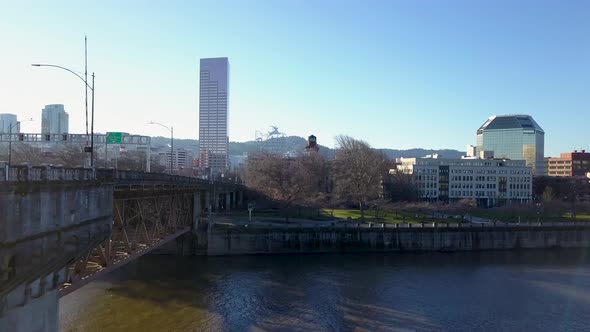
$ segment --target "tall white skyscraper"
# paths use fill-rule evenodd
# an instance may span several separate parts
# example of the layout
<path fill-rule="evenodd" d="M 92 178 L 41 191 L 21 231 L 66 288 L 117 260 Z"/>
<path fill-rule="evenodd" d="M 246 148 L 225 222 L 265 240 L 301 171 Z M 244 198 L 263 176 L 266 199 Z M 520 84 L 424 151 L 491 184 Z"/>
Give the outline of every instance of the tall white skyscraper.
<path fill-rule="evenodd" d="M 227 58 L 207 58 L 205 59 L 200 59 L 200 78 L 199 111 L 199 132 L 200 154 L 201 165 L 212 170 L 210 171 L 215 174 L 222 172 L 228 168 L 228 152 L 229 148 L 228 125 L 228 106 L 229 84 L 229 63 Z"/>
<path fill-rule="evenodd" d="M 10 131 L 11 126 L 12 128 L 12 133 L 18 133 L 20 130 L 19 126 L 20 127 L 17 123 L 17 116 L 14 114 L 3 113 L 5 114 L 0 114 L 0 133 L 9 133 Z"/>
<path fill-rule="evenodd" d="M 64 105 L 60 104 L 54 104 L 50 105 L 46 105 L 42 112 L 42 134 L 68 134 L 69 124 L 69 115 L 65 112 Z"/>

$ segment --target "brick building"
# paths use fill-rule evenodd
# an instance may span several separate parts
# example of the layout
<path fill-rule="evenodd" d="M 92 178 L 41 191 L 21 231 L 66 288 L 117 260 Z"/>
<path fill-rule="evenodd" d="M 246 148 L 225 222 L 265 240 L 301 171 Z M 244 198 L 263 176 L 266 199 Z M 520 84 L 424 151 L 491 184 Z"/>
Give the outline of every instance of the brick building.
<path fill-rule="evenodd" d="M 575 176 L 585 176 L 590 170 L 590 154 L 584 150 L 576 151 L 569 153 L 561 153 L 559 158 L 549 158 L 547 163 L 548 169 L 547 175 L 552 176 L 568 177 Z"/>

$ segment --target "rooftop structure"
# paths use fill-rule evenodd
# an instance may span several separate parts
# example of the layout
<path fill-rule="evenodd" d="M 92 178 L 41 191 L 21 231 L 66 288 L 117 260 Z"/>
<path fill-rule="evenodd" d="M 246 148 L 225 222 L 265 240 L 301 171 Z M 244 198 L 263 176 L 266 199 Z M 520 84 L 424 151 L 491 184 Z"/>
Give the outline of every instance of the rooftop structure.
<path fill-rule="evenodd" d="M 491 116 L 477 131 L 477 145 L 476 149 L 478 154 L 482 154 L 491 153 L 494 158 L 521 160 L 525 160 L 527 166 L 532 167 L 533 171 L 535 175 L 544 175 L 544 131 L 535 121 L 530 115 L 502 115 L 500 116 Z"/>

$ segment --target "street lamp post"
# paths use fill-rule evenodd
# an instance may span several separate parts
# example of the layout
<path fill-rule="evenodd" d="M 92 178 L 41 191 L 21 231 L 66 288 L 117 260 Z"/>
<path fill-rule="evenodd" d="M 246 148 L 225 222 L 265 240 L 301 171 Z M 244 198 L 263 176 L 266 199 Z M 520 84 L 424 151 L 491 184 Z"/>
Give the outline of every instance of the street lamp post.
<path fill-rule="evenodd" d="M 95 93 L 94 80 L 95 76 L 92 72 L 92 86 L 89 85 L 86 80 L 79 75 L 75 72 L 67 68 L 61 66 L 48 64 L 32 64 L 32 66 L 37 67 L 52 67 L 61 69 L 69 72 L 73 74 L 77 77 L 84 82 L 86 88 L 92 90 L 92 95 L 91 124 L 91 137 L 90 148 L 86 147 L 85 152 L 90 152 L 90 165 L 92 168 L 94 164 L 93 151 L 94 144 L 93 139 L 94 133 L 93 134 L 94 122 L 94 91 Z M 87 106 L 89 106 L 85 102 L 86 112 L 86 117 L 88 114 Z"/>
<path fill-rule="evenodd" d="M 149 124 L 155 124 L 163 127 L 170 131 L 171 137 L 171 152 L 170 167 L 170 171 L 171 175 L 173 171 L 173 161 L 174 157 L 173 150 L 174 143 L 173 142 L 173 127 L 171 126 L 169 127 L 157 122 L 151 121 L 150 120 Z"/>

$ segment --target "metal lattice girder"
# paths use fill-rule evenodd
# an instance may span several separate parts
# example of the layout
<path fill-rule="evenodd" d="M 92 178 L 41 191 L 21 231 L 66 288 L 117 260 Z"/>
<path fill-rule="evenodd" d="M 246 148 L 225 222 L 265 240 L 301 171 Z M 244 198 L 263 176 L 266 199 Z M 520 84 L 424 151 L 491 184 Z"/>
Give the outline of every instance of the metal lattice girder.
<path fill-rule="evenodd" d="M 59 291 L 62 296 L 80 287 L 99 276 L 120 266 L 144 254 L 190 230 L 192 224 L 193 206 L 193 193 L 175 190 L 139 190 L 135 193 L 131 190 L 124 190 L 115 194 L 115 198 L 113 206 L 113 218 L 112 231 L 110 237 L 101 243 L 95 246 L 70 267 L 67 281 Z"/>

